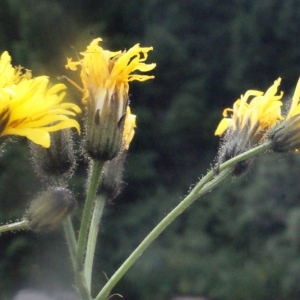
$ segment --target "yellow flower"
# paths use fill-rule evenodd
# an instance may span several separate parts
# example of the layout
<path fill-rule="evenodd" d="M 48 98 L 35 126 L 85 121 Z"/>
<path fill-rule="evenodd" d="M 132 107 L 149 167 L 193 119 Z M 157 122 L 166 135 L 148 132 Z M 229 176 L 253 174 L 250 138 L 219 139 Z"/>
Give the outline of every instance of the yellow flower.
<path fill-rule="evenodd" d="M 281 100 L 283 93 L 276 95 L 279 84 L 280 86 L 281 77 L 264 93 L 256 90 L 249 90 L 234 103 L 233 109 L 228 108 L 224 110 L 223 114 L 224 118 L 222 119 L 215 132 L 215 135 L 224 135 L 223 141 L 220 148 L 216 170 L 218 170 L 218 166 L 222 163 L 252 148 L 266 138 L 268 131 L 284 118 L 281 115 Z M 236 164 L 234 168 L 234 174 L 238 175 L 244 172 L 247 168 L 251 161 L 251 158 Z M 254 97 L 250 101 L 248 100 L 250 96 Z M 229 118 L 229 112 L 231 115 Z"/>
<path fill-rule="evenodd" d="M 45 76 L 40 76 L 35 78 L 31 78 L 31 74 L 29 70 L 23 74 L 21 67 L 12 68 L 11 63 L 11 58 L 6 50 L 1 56 L 0 63 L 0 137 L 5 137 L 11 135 L 26 136 L 29 140 L 46 148 L 50 146 L 50 137 L 49 132 L 53 132 L 61 129 L 74 127 L 79 131 L 80 129 L 77 121 L 69 118 L 69 116 L 75 116 L 74 112 L 79 113 L 80 109 L 77 105 L 70 103 L 61 103 L 65 95 L 62 91 L 67 88 L 62 84 L 59 84 L 49 87 L 49 79 Z"/>
<path fill-rule="evenodd" d="M 83 102 L 86 103 L 87 110 L 86 141 L 85 147 L 90 156 L 95 159 L 109 160 L 115 157 L 121 149 L 125 118 L 127 114 L 129 85 L 130 80 L 144 81 L 154 78 L 153 76 L 131 73 L 135 71 L 147 72 L 155 68 L 156 64 L 146 64 L 145 62 L 148 56 L 148 52 L 154 48 L 150 47 L 141 47 L 138 43 L 127 51 L 112 52 L 104 49 L 97 44 L 103 39 L 97 38 L 92 41 L 85 52 L 80 53 L 83 57 L 81 60 L 74 62 L 69 58 L 66 67 L 72 70 L 76 70 L 78 66 L 82 66 L 80 75 L 83 83 L 84 91 Z"/>
<path fill-rule="evenodd" d="M 136 115 L 131 114 L 131 111 L 128 105 L 127 112 L 127 113 L 125 121 L 123 134 L 122 141 L 122 149 L 127 150 L 129 149 L 129 146 L 132 140 L 135 133 L 134 127 L 135 129 L 136 127 Z"/>
<path fill-rule="evenodd" d="M 138 70 L 142 72 L 146 72 L 155 68 L 156 64 L 145 64 L 149 51 L 154 49 L 151 47 L 140 47 L 138 43 L 127 51 L 112 52 L 104 49 L 97 44 L 103 39 L 97 38 L 92 41 L 85 52 L 80 53 L 85 57 L 81 60 L 73 63 L 71 58 L 69 58 L 66 67 L 76 71 L 78 65 L 82 67 L 80 76 L 83 82 L 83 85 L 88 94 L 91 92 L 100 109 L 107 92 L 110 99 L 115 91 L 117 91 L 120 98 L 126 95 L 126 99 L 129 89 L 129 82 L 134 80 L 143 81 L 155 78 L 153 76 L 138 74 L 130 74 L 134 71 Z M 144 57 L 140 57 L 142 53 Z"/>
<path fill-rule="evenodd" d="M 223 114 L 224 118 L 222 119 L 215 132 L 215 135 L 222 135 L 230 126 L 234 130 L 242 131 L 247 126 L 249 126 L 248 130 L 251 131 L 255 126 L 259 127 L 255 130 L 258 132 L 266 131 L 275 125 L 278 121 L 282 119 L 281 112 L 281 108 L 282 103 L 280 100 L 283 95 L 282 91 L 280 95 L 276 95 L 278 87 L 281 81 L 280 77 L 267 91 L 265 94 L 263 92 L 255 90 L 248 90 L 243 97 L 243 94 L 234 104 L 233 109 L 228 108 L 224 110 Z M 249 96 L 255 96 L 249 103 L 247 103 Z M 231 118 L 228 118 L 228 113 L 232 113 Z"/>

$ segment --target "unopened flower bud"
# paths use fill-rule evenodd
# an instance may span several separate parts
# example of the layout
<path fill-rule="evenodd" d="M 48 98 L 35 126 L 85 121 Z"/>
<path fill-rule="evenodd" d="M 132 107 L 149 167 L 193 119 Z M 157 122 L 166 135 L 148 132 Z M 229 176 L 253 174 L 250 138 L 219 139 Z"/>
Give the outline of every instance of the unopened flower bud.
<path fill-rule="evenodd" d="M 36 172 L 40 177 L 48 179 L 52 177 L 56 178 L 60 176 L 70 177 L 75 166 L 75 159 L 74 154 L 72 134 L 70 128 L 50 133 L 51 137 L 51 143 L 49 148 L 44 148 L 38 145 L 31 143 L 32 155 L 32 159 L 34 167 Z"/>
<path fill-rule="evenodd" d="M 119 155 L 112 160 L 105 163 L 104 170 L 103 170 L 99 188 L 98 189 L 99 193 L 104 193 L 109 200 L 112 200 L 116 198 L 120 192 L 122 187 L 122 176 L 124 167 L 123 167 L 130 144 L 133 138 L 135 133 L 136 121 L 136 115 L 131 114 L 131 111 L 128 105 L 127 110 L 122 139 L 121 149 Z"/>
<path fill-rule="evenodd" d="M 110 200 L 112 200 L 116 198 L 119 194 L 121 190 L 123 181 L 122 182 L 122 177 L 124 166 L 123 168 L 126 157 L 127 151 L 122 151 L 117 157 L 110 161 L 106 162 L 104 168 L 98 189 L 99 193 L 104 194 Z"/>
<path fill-rule="evenodd" d="M 29 227 L 33 230 L 38 232 L 43 231 L 48 231 L 56 228 L 61 222 L 64 219 L 69 215 L 76 205 L 76 201 L 71 191 L 63 187 L 53 187 L 41 193 L 34 199 L 30 205 L 26 215 L 26 220 L 27 218 L 29 223 Z"/>

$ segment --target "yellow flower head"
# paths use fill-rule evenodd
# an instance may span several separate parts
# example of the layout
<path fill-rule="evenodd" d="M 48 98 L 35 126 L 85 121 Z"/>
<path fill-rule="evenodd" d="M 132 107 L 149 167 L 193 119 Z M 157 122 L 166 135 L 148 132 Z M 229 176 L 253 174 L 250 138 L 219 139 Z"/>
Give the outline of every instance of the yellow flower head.
<path fill-rule="evenodd" d="M 33 142 L 47 148 L 50 146 L 50 137 L 49 133 L 66 128 L 75 127 L 78 131 L 80 130 L 78 122 L 68 117 L 73 116 L 81 111 L 77 105 L 70 103 L 61 103 L 65 95 L 62 91 L 67 88 L 62 84 L 59 84 L 49 87 L 49 79 L 45 76 L 40 76 L 35 78 L 31 78 L 31 74 L 29 70 L 23 74 L 21 67 L 13 68 L 11 64 L 11 58 L 6 50 L 1 56 L 0 61 L 0 137 L 4 137 L 10 135 L 17 135 L 26 137 Z"/>
<path fill-rule="evenodd" d="M 83 59 L 74 62 L 69 58 L 66 67 L 72 70 L 76 70 L 78 66 L 82 66 L 80 75 L 82 80 L 84 89 L 83 102 L 86 103 L 87 113 L 86 138 L 85 147 L 90 156 L 95 159 L 109 160 L 115 157 L 122 147 L 122 139 L 124 128 L 128 132 L 128 125 L 131 121 L 131 136 L 125 133 L 128 141 L 124 143 L 127 149 L 134 133 L 134 118 L 127 112 L 128 102 L 129 82 L 134 80 L 143 81 L 154 78 L 154 76 L 132 73 L 136 71 L 147 72 L 154 69 L 157 64 L 145 64 L 149 51 L 153 49 L 152 47 L 141 47 L 138 43 L 127 51 L 112 52 L 104 49 L 98 45 L 102 39 L 98 38 L 93 40 L 87 48 L 85 52 L 81 52 Z"/>
<path fill-rule="evenodd" d="M 280 86 L 281 77 L 264 93 L 256 90 L 249 90 L 234 103 L 233 109 L 228 108 L 224 110 L 223 115 L 224 116 L 216 130 L 215 135 L 222 135 L 226 132 L 219 150 L 218 161 L 216 168 L 222 163 L 252 148 L 265 139 L 268 133 L 279 121 L 283 119 L 281 115 L 281 99 L 283 95 L 282 91 L 280 95 L 276 95 L 279 84 Z M 234 174 L 239 175 L 245 172 L 252 159 L 251 158 L 240 162 L 234 166 Z M 252 98 L 249 102 L 249 97 L 254 97 Z M 229 117 L 229 113 L 232 115 Z"/>
<path fill-rule="evenodd" d="M 249 131 L 254 128 L 255 125 L 259 127 L 255 130 L 258 132 L 266 131 L 275 125 L 278 121 L 282 119 L 281 112 L 281 108 L 282 103 L 280 100 L 283 95 L 282 91 L 280 95 L 276 95 L 278 87 L 281 81 L 280 77 L 265 93 L 255 90 L 248 90 L 243 97 L 243 94 L 234 104 L 233 109 L 228 108 L 224 110 L 223 114 L 224 118 L 222 119 L 215 132 L 215 135 L 222 135 L 231 126 L 234 132 L 236 130 L 241 131 L 247 126 L 249 126 Z M 251 101 L 247 103 L 249 96 L 254 96 Z M 227 118 L 229 113 L 231 113 L 231 117 Z"/>
<path fill-rule="evenodd" d="M 83 59 L 73 63 L 72 58 L 68 59 L 66 67 L 76 71 L 77 66 L 81 66 L 81 74 L 80 74 L 86 93 L 84 99 L 85 100 L 91 92 L 97 103 L 97 107 L 101 109 L 101 105 L 104 101 L 107 91 L 109 94 L 108 98 L 112 97 L 113 93 L 117 91 L 120 98 L 122 98 L 124 94 L 128 94 L 129 88 L 128 82 L 135 80 L 144 81 L 155 78 L 153 76 L 138 74 L 131 74 L 132 72 L 137 71 L 146 72 L 154 69 L 156 65 L 155 63 L 149 64 L 144 63 L 148 56 L 148 52 L 154 48 L 150 47 L 140 47 L 138 43 L 127 51 L 112 52 L 101 47 L 97 44 L 103 39 L 97 38 L 92 41 L 85 52 L 81 52 Z"/>

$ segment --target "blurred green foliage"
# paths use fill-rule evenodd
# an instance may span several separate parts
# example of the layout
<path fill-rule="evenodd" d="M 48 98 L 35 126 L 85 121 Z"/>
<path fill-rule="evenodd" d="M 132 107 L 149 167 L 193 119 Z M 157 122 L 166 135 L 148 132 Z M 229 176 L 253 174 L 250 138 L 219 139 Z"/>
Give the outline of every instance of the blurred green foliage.
<path fill-rule="evenodd" d="M 149 56 L 149 62 L 156 62 L 155 80 L 142 83 L 132 83 L 130 93 L 132 113 L 137 114 L 137 130 L 126 165 L 125 184 L 123 192 L 114 202 L 106 207 L 95 263 L 95 292 L 107 281 L 102 271 L 109 277 L 145 236 L 187 193 L 188 188 L 211 166 L 218 149 L 218 138 L 214 137 L 214 131 L 222 115 L 222 109 L 229 106 L 248 89 L 266 90 L 279 76 L 283 78 L 282 88 L 289 96 L 298 79 L 300 67 L 300 2 L 296 0 L 277 1 L 236 0 L 229 2 L 218 0 L 201 1 L 159 0 L 122 1 L 118 0 L 39 0 L 2 0 L 0 4 L 0 51 L 8 50 L 13 58 L 13 64 L 32 69 L 34 75 L 48 74 L 55 80 L 56 76 L 64 74 L 77 81 L 79 77 L 65 70 L 66 57 L 74 57 L 95 37 L 103 37 L 103 47 L 113 50 L 128 48 L 139 42 L 144 46 L 153 46 L 154 50 Z M 300 229 L 299 154 L 282 156 L 269 155 L 260 157 L 244 177 L 235 179 L 194 204 L 185 212 L 156 240 L 113 291 L 123 295 L 125 299 L 164 300 L 176 294 L 202 295 L 212 299 L 246 300 L 253 299 L 298 299 L 300 295 Z M 11 297 L 20 288 L 29 287 L 47 290 L 71 287 L 73 279 L 66 246 L 61 232 L 39 235 L 23 232 L 2 234 L 0 238 L 0 298 Z M 9 143 L 1 157 L 0 190 L 0 221 L 4 223 L 21 217 L 28 202 L 44 186 L 34 175 L 29 162 L 29 153 L 24 142 Z M 77 171 L 71 182 L 80 202 L 74 220 L 78 222 L 84 196 L 83 186 L 87 171 L 86 162 L 80 157 Z M 70 86 L 69 97 L 79 104 L 81 94 Z"/>

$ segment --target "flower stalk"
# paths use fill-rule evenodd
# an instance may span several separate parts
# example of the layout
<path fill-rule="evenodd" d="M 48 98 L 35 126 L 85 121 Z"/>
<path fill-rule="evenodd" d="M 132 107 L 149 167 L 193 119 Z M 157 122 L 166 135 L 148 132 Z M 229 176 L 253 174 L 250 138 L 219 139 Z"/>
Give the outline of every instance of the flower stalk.
<path fill-rule="evenodd" d="M 70 216 L 68 216 L 63 222 L 63 226 L 67 243 L 68 245 L 70 255 L 72 263 L 75 276 L 75 279 L 78 290 L 82 298 L 82 300 L 92 300 L 90 293 L 87 287 L 86 281 L 83 273 L 81 270 L 80 265 L 77 258 L 76 252 L 76 248 L 77 244 L 75 235 L 73 227 Z"/>
<path fill-rule="evenodd" d="M 99 229 L 101 219 L 106 201 L 106 197 L 104 195 L 101 195 L 97 196 L 90 227 L 89 231 L 86 254 L 84 268 L 84 272 L 87 283 L 88 288 L 91 292 L 92 274 L 94 257 L 97 240 Z"/>
<path fill-rule="evenodd" d="M 0 233 L 6 232 L 9 231 L 13 231 L 27 229 L 29 225 L 29 223 L 27 219 L 24 219 L 24 220 L 17 222 L 12 223 L 0 226 Z"/>
<path fill-rule="evenodd" d="M 209 192 L 228 178 L 233 173 L 235 164 L 265 151 L 271 147 L 271 142 L 267 142 L 235 157 L 220 165 L 219 169 L 220 173 L 216 178 L 214 170 L 209 171 L 198 183 L 184 200 L 183 200 L 156 226 L 124 262 L 109 280 L 96 297 L 95 300 L 106 300 L 113 288 L 128 270 L 142 254 L 161 233 L 187 208 L 197 199 L 203 195 Z"/>
<path fill-rule="evenodd" d="M 87 192 L 85 204 L 83 212 L 79 234 L 77 248 L 77 255 L 80 265 L 83 266 L 86 247 L 87 238 L 88 238 L 89 227 L 91 223 L 92 214 L 95 203 L 95 199 L 100 178 L 104 163 L 103 161 L 96 160 L 92 162 L 91 167 L 92 168 L 89 180 L 89 184 Z"/>

